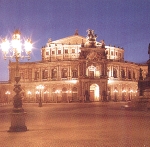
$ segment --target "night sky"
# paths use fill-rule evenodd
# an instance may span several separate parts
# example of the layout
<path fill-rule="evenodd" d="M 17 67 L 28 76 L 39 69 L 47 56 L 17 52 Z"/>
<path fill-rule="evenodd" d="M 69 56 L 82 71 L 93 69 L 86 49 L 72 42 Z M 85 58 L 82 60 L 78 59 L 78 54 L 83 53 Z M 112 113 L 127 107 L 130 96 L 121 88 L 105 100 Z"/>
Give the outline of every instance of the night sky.
<path fill-rule="evenodd" d="M 86 37 L 87 34 L 86 29 L 93 29 L 98 36 L 97 41 L 104 40 L 106 45 L 109 45 L 123 47 L 125 51 L 125 60 L 134 62 L 139 63 L 145 63 L 148 59 L 148 45 L 150 42 L 150 0 L 0 0 L 0 38 L 6 37 L 11 38 L 12 34 L 15 29 L 19 29 L 22 33 L 22 37 L 31 37 L 33 42 L 34 42 L 34 46 L 30 61 L 37 61 L 41 60 L 41 47 L 45 45 L 50 37 L 53 40 L 59 39 L 70 36 L 74 34 L 76 29 L 78 29 L 79 35 Z M 2 52 L 0 50 L 0 81 L 8 81 L 8 63 L 9 59 L 3 60 Z M 27 61 L 26 59 L 21 61 Z"/>

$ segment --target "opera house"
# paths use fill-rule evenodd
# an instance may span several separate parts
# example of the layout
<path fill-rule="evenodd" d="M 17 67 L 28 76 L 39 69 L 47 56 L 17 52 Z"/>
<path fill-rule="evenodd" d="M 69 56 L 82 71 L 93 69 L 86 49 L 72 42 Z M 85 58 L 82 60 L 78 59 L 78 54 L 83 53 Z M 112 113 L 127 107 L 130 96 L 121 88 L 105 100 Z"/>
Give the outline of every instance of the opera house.
<path fill-rule="evenodd" d="M 127 61 L 124 58 L 124 54 L 125 50 L 122 48 L 108 45 L 107 46 L 103 40 L 97 41 L 97 36 L 94 31 L 89 29 L 87 32 L 87 36 L 84 37 L 79 35 L 77 30 L 74 35 L 53 41 L 54 40 L 49 39 L 45 46 L 41 48 L 41 52 L 42 60 L 34 62 L 20 62 L 19 67 L 19 71 L 21 79 L 20 82 L 22 89 L 23 102 L 38 102 L 41 93 L 42 102 L 73 102 L 106 101 L 127 101 L 133 99 L 138 95 L 138 82 L 140 75 L 140 69 L 142 69 L 142 73 L 143 79 L 146 77 L 148 70 L 147 64 L 140 64 Z M 15 83 L 14 76 L 15 78 L 15 62 L 9 61 L 9 81 L 6 83 L 0 83 L 0 92 L 1 102 L 6 100 L 10 102 L 13 96 L 6 94 L 7 90 L 14 94 L 13 87 Z M 37 88 L 38 85 L 43 85 L 44 88 L 40 94 Z"/>

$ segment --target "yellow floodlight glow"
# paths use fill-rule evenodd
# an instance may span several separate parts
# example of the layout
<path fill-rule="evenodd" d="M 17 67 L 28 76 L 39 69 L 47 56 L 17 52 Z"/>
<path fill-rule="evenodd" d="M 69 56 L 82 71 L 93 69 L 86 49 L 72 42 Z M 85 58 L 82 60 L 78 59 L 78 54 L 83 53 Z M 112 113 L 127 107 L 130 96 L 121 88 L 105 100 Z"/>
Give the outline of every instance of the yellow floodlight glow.
<path fill-rule="evenodd" d="M 98 99 L 99 99 L 99 87 L 97 85 L 95 88 L 95 98 Z"/>
<path fill-rule="evenodd" d="M 41 92 L 37 91 L 34 93 L 38 94 Z"/>
<path fill-rule="evenodd" d="M 31 91 L 28 91 L 27 94 L 30 95 L 32 94 Z"/>
<path fill-rule="evenodd" d="M 76 84 L 77 82 L 77 80 L 70 80 L 69 83 L 71 83 Z"/>
<path fill-rule="evenodd" d="M 108 84 L 112 84 L 113 82 L 113 80 L 109 79 L 108 80 Z"/>
<path fill-rule="evenodd" d="M 116 89 L 113 91 L 116 93 L 119 91 Z"/>
<path fill-rule="evenodd" d="M 32 42 L 31 39 L 27 39 L 25 42 L 24 47 L 25 45 L 25 50 L 27 54 L 31 53 L 32 46 Z"/>
<path fill-rule="evenodd" d="M 127 90 L 123 90 L 122 93 L 125 93 L 126 91 Z"/>

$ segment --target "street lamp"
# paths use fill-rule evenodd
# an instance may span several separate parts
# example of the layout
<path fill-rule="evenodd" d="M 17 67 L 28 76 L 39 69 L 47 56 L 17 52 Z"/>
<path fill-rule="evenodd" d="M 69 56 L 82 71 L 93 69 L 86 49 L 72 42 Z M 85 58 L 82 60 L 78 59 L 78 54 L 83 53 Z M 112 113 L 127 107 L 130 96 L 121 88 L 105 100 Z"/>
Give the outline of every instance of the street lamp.
<path fill-rule="evenodd" d="M 42 85 L 38 85 L 37 87 L 36 85 L 36 90 L 37 88 L 40 92 L 40 98 L 39 103 L 39 107 L 42 107 L 42 102 L 41 95 L 42 91 L 44 88 L 44 86 Z"/>
<path fill-rule="evenodd" d="M 12 39 L 10 43 L 6 38 L 2 39 L 1 46 L 2 51 L 4 56 L 4 59 L 9 58 L 15 58 L 16 62 L 16 66 L 15 81 L 14 89 L 13 89 L 16 94 L 13 98 L 13 106 L 14 106 L 12 115 L 11 120 L 11 126 L 9 130 L 9 132 L 18 132 L 27 131 L 27 127 L 25 125 L 25 113 L 23 108 L 22 107 L 22 97 L 20 93 L 22 91 L 21 86 L 19 83 L 20 79 L 19 70 L 19 59 L 22 58 L 28 58 L 28 60 L 30 59 L 30 55 L 32 47 L 32 44 L 31 39 L 27 39 L 24 44 L 24 48 L 22 45 L 20 37 L 21 34 L 19 30 L 15 30 L 12 36 Z M 26 55 L 23 55 L 23 51 L 26 52 Z"/>
<path fill-rule="evenodd" d="M 7 96 L 6 104 L 7 103 L 9 102 L 9 99 L 10 91 L 6 91 L 5 93 Z"/>

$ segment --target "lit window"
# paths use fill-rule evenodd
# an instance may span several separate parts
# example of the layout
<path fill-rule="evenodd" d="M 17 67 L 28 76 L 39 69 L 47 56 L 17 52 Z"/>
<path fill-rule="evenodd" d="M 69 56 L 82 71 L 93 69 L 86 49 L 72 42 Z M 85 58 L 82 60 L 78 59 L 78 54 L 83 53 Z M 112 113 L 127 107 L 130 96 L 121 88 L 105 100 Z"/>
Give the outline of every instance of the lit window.
<path fill-rule="evenodd" d="M 89 71 L 95 71 L 96 69 L 96 67 L 92 65 L 88 67 Z"/>

